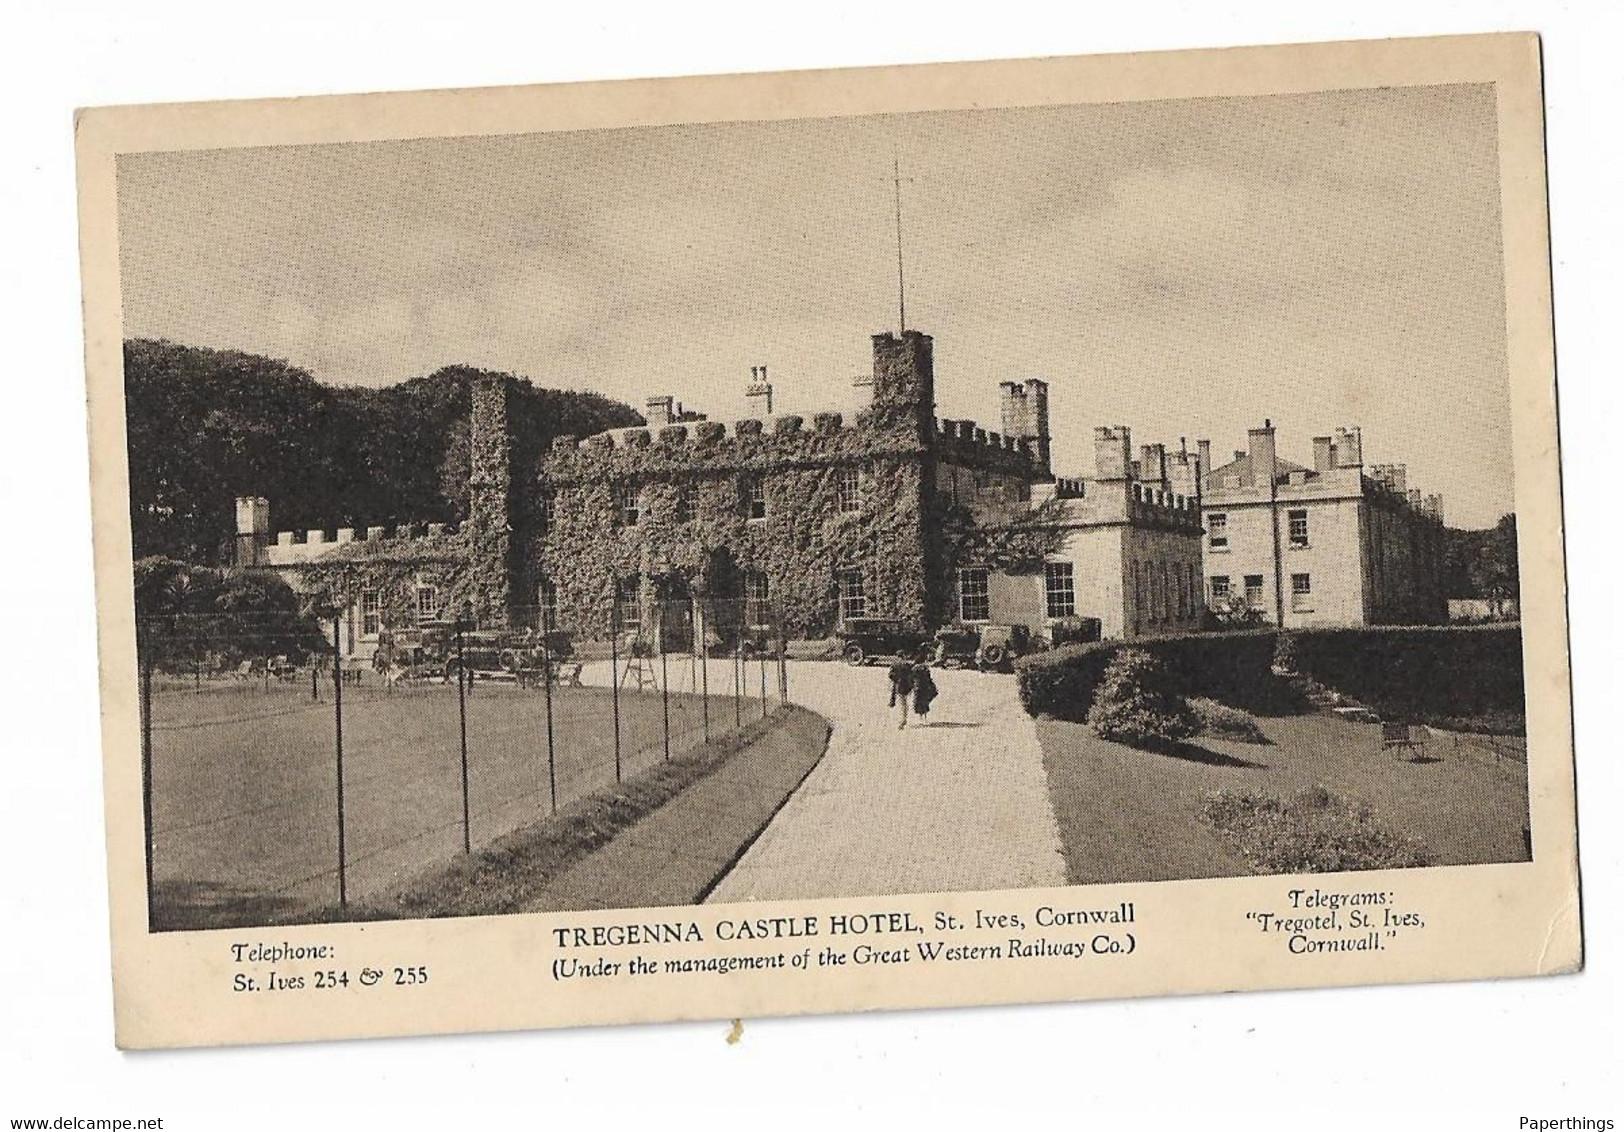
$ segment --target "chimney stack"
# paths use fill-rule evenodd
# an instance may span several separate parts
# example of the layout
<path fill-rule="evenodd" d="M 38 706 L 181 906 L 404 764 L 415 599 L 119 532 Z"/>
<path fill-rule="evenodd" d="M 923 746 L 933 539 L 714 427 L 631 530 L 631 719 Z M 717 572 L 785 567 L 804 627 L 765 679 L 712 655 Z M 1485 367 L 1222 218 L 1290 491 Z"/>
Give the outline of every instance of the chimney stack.
<path fill-rule="evenodd" d="M 1131 435 L 1128 426 L 1121 425 L 1114 427 L 1099 427 L 1095 429 L 1095 478 L 1099 480 L 1121 480 L 1129 478 L 1130 470 Z"/>
<path fill-rule="evenodd" d="M 649 427 L 659 427 L 672 423 L 674 412 L 674 397 L 669 395 L 647 398 L 645 416 Z"/>
<path fill-rule="evenodd" d="M 1331 436 L 1327 436 L 1313 437 L 1314 467 L 1315 472 L 1323 473 L 1332 470 L 1335 466 L 1335 447 Z"/>
<path fill-rule="evenodd" d="M 1161 444 L 1142 445 L 1139 466 L 1139 479 L 1143 482 L 1152 483 L 1164 488 L 1167 482 L 1167 457 L 1165 446 Z"/>
<path fill-rule="evenodd" d="M 1032 442 L 1031 446 L 1037 465 L 1046 472 L 1050 464 L 1051 442 L 1050 438 L 1047 383 L 1036 377 L 1021 383 L 1009 381 L 1000 382 L 1002 431 L 1004 435 Z"/>
<path fill-rule="evenodd" d="M 1334 442 L 1335 454 L 1338 467 L 1362 467 L 1362 440 L 1359 428 L 1355 426 L 1347 429 L 1341 428 L 1336 430 Z"/>
<path fill-rule="evenodd" d="M 751 379 L 746 388 L 746 396 L 752 415 L 771 416 L 773 409 L 773 388 L 767 377 L 767 365 L 751 366 Z"/>
<path fill-rule="evenodd" d="M 1251 486 L 1270 486 L 1277 474 L 1277 463 L 1275 439 L 1275 431 L 1270 420 L 1266 420 L 1262 428 L 1248 430 L 1248 452 L 1251 476 Z"/>

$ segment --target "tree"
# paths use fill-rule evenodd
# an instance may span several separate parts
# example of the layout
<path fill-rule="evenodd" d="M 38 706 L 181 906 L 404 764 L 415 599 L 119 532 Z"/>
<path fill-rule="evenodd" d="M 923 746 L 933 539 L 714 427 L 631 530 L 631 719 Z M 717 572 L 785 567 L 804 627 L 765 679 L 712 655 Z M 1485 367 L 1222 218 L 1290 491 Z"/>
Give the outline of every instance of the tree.
<path fill-rule="evenodd" d="M 198 567 L 164 557 L 148 557 L 134 563 L 138 641 L 142 656 L 161 668 L 186 669 L 213 657 L 228 665 L 247 658 L 280 655 L 300 658 L 327 648 L 320 624 L 298 596 L 279 576 L 271 572 Z"/>
<path fill-rule="evenodd" d="M 234 534 L 234 499 L 243 494 L 270 498 L 276 527 L 287 530 L 461 520 L 466 514 L 467 479 L 466 430 L 473 379 L 487 372 L 459 365 L 382 388 L 330 387 L 283 361 L 232 351 L 198 349 L 164 341 L 128 340 L 124 348 L 132 532 L 136 557 L 157 555 L 190 562 L 228 561 Z M 643 423 L 634 410 L 595 394 L 536 389 L 527 379 L 498 374 L 512 383 L 509 414 L 515 484 L 532 483 L 555 435 L 588 433 Z"/>
<path fill-rule="evenodd" d="M 1504 612 L 1505 603 L 1516 598 L 1519 591 L 1519 567 L 1517 551 L 1517 535 L 1515 514 L 1508 514 L 1501 517 L 1496 526 L 1487 535 L 1468 564 L 1472 583 L 1477 595 L 1490 601 L 1497 616 Z"/>

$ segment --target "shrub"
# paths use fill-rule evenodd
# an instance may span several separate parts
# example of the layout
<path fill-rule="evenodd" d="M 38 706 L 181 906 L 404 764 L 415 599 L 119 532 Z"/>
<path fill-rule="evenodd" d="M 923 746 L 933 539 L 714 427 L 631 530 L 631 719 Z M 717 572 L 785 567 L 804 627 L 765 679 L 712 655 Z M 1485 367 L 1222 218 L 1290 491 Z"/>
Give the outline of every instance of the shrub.
<path fill-rule="evenodd" d="M 1171 690 L 1182 696 L 1202 696 L 1263 711 L 1276 711 L 1286 706 L 1289 690 L 1271 673 L 1274 633 L 1271 629 L 1221 633 L 1195 633 L 1140 640 L 1131 647 L 1154 655 L 1164 665 Z M 1085 720 L 1112 658 L 1127 647 L 1121 640 L 1069 645 L 1021 658 L 1016 665 L 1019 696 L 1028 713 L 1076 721 Z"/>
<path fill-rule="evenodd" d="M 1280 633 L 1276 639 L 1272 667 L 1279 672 L 1288 673 L 1298 673 L 1300 661 L 1298 653 L 1296 633 Z"/>
<path fill-rule="evenodd" d="M 1101 738 L 1143 748 L 1158 749 L 1176 745 L 1196 733 L 1200 724 L 1184 699 L 1171 689 L 1165 666 L 1154 656 L 1140 649 L 1126 649 L 1116 654 L 1107 668 L 1104 680 L 1094 698 L 1087 719 L 1089 725 Z"/>
<path fill-rule="evenodd" d="M 1295 670 L 1325 686 L 1367 704 L 1384 716 L 1441 722 L 1445 718 L 1522 716 L 1525 712 L 1520 627 L 1514 624 L 1476 627 L 1372 627 L 1305 630 L 1294 634 Z"/>
<path fill-rule="evenodd" d="M 1286 799 L 1224 790 L 1207 797 L 1200 815 L 1246 859 L 1256 873 L 1318 873 L 1375 869 L 1424 867 L 1432 858 L 1420 840 L 1395 833 L 1380 825 L 1371 806 L 1336 794 L 1319 785 Z"/>
<path fill-rule="evenodd" d="M 1243 742 L 1261 744 L 1269 742 L 1252 715 L 1205 697 L 1196 697 L 1189 700 L 1189 705 L 1199 722 L 1201 734 Z"/>
<path fill-rule="evenodd" d="M 1172 690 L 1187 697 L 1205 697 L 1262 715 L 1298 710 L 1299 691 L 1273 673 L 1275 668 L 1300 674 L 1302 688 L 1317 686 L 1368 705 L 1384 716 L 1465 729 L 1519 734 L 1524 710 L 1521 636 L 1518 624 L 1475 627 L 1456 626 L 1316 628 L 1280 633 L 1271 628 L 1185 634 L 1143 639 L 1132 644 L 1164 661 Z M 1066 646 L 1020 659 L 1016 666 L 1020 698 L 1029 714 L 1083 721 L 1114 654 L 1128 646 L 1119 640 Z"/>

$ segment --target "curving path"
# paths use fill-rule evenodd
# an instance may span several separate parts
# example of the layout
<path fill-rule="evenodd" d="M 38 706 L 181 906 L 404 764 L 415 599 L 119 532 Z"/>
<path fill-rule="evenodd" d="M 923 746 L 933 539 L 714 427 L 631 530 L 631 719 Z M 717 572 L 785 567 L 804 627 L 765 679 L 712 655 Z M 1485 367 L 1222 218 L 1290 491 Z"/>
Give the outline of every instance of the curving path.
<path fill-rule="evenodd" d="M 941 692 L 925 725 L 912 715 L 907 728 L 898 730 L 883 667 L 854 669 L 839 663 L 804 662 L 789 666 L 790 699 L 824 716 L 832 725 L 831 743 L 821 762 L 710 897 L 711 902 L 1058 886 L 1066 883 L 1065 865 L 1034 723 L 1019 706 L 1013 677 L 956 670 L 933 670 Z"/>
<path fill-rule="evenodd" d="M 915 716 L 899 731 L 883 665 L 856 669 L 839 662 L 791 661 L 788 676 L 790 700 L 822 715 L 832 726 L 829 746 L 821 761 L 709 897 L 709 902 L 832 897 L 1063 886 L 1067 872 L 1034 722 L 1020 706 L 1013 676 L 951 669 L 932 669 L 941 692 L 926 723 Z M 731 662 L 712 660 L 711 688 L 731 688 Z M 589 664 L 581 675 L 587 684 L 608 685 L 608 663 Z M 681 689 L 688 691 L 687 666 L 683 664 Z"/>

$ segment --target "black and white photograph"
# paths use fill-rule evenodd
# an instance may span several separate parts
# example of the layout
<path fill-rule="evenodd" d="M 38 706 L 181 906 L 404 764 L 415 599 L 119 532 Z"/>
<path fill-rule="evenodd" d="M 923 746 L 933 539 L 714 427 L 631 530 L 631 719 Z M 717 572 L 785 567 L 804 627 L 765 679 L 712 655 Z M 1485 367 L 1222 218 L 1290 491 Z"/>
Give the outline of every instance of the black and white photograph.
<path fill-rule="evenodd" d="M 600 909 L 1520 862 L 1531 858 L 1495 88 L 1480 84 L 120 155 L 117 178 L 124 382 L 152 931 Z"/>

